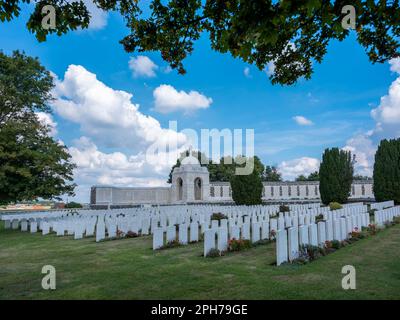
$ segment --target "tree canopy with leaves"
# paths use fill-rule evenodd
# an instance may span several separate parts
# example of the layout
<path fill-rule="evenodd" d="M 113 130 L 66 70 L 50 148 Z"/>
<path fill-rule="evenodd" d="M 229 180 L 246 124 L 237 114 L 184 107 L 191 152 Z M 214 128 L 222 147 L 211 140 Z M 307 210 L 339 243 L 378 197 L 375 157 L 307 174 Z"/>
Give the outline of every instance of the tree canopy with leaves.
<path fill-rule="evenodd" d="M 299 175 L 295 180 L 300 182 L 313 181 L 319 181 L 319 173 L 320 172 L 316 171 L 311 173 L 307 176 L 303 175 Z"/>
<path fill-rule="evenodd" d="M 265 169 L 265 171 L 263 175 L 263 181 L 273 182 L 277 182 L 282 181 L 282 179 L 281 174 L 280 174 L 275 166 L 266 166 Z"/>
<path fill-rule="evenodd" d="M 92 0 L 97 7 L 107 11 L 117 11 L 122 15 L 130 32 L 120 41 L 127 52 L 159 51 L 162 58 L 181 74 L 186 72 L 182 61 L 194 51 L 195 42 L 204 34 L 208 36 L 211 48 L 219 53 L 230 53 L 233 57 L 255 65 L 263 71 L 269 63 L 274 63 L 274 71 L 271 77 L 272 82 L 287 85 L 293 84 L 301 77 L 310 79 L 316 62 L 321 63 L 327 51 L 329 43 L 334 40 L 342 41 L 349 36 L 351 31 L 341 25 L 349 12 L 341 12 L 345 6 L 351 4 L 355 9 L 355 31 L 357 40 L 364 48 L 371 62 L 384 62 L 399 55 L 400 17 L 399 0 L 354 0 L 350 2 L 343 0 L 282 0 L 278 1 L 268 0 L 249 1 L 245 0 L 172 0 L 166 1 L 152 0 L 149 5 L 146 1 L 130 0 Z M 34 10 L 27 24 L 27 28 L 34 33 L 39 41 L 45 41 L 48 35 L 54 33 L 60 35 L 79 28 L 88 28 L 90 21 L 90 14 L 84 1 L 47 0 L 37 2 Z M 19 15 L 21 10 L 21 2 L 31 3 L 31 0 L 9 0 L 0 2 L 0 21 L 8 21 Z M 42 9 L 44 5 L 53 5 L 56 10 L 56 29 L 44 29 L 41 24 L 43 18 Z"/>
<path fill-rule="evenodd" d="M 50 91 L 53 87 L 53 80 L 49 72 L 35 59 L 15 51 L 10 57 L 0 52 L 0 204 L 6 204 L 12 202 L 31 200 L 39 198 L 47 199 L 56 198 L 63 194 L 73 195 L 73 191 L 75 186 L 72 182 L 74 165 L 69 161 L 71 157 L 64 146 L 55 141 L 49 134 L 49 128 L 41 123 L 35 112 L 49 112 L 48 103 L 51 98 Z"/>
<path fill-rule="evenodd" d="M 253 170 L 253 172 L 249 175 L 236 175 L 234 174 L 231 176 L 230 183 L 232 190 L 232 198 L 236 205 L 257 205 L 262 203 L 262 196 L 263 186 L 261 176 L 257 170 Z"/>
<path fill-rule="evenodd" d="M 334 148 L 331 149 L 326 149 L 323 154 L 319 172 L 320 182 L 319 186 L 322 203 L 327 204 L 333 202 L 346 203 L 350 195 L 354 169 L 354 160 L 352 157 L 351 152 Z"/>

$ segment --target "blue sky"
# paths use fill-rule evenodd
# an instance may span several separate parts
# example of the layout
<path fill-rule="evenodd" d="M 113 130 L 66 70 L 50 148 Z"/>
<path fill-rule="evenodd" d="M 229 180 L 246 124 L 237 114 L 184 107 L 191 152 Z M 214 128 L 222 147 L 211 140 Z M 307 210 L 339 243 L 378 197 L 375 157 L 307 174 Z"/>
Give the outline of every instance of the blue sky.
<path fill-rule="evenodd" d="M 115 115 L 115 123 L 99 120 L 95 114 L 92 122 L 80 118 L 91 118 L 93 110 L 108 109 L 107 101 L 126 101 L 103 98 L 97 106 L 88 106 L 89 102 L 80 104 L 87 96 L 74 96 L 72 84 L 64 80 L 64 75 L 70 65 L 84 67 L 73 71 L 70 76 L 94 74 L 112 96 L 119 90 L 133 94 L 131 101 L 141 115 L 150 117 L 143 125 L 147 128 L 155 121 L 160 123 L 155 135 L 165 135 L 170 120 L 178 121 L 178 131 L 184 128 L 201 129 L 250 128 L 255 130 L 255 153 L 260 156 L 265 164 L 278 165 L 286 179 L 293 179 L 296 175 L 313 171 L 317 166 L 323 150 L 328 147 L 344 147 L 355 152 L 360 160 L 357 167 L 359 173 L 370 174 L 373 161 L 373 153 L 380 138 L 398 136 L 400 120 L 397 80 L 399 69 L 399 61 L 383 64 L 372 65 L 353 35 L 343 42 L 332 42 L 322 65 L 315 65 L 313 78 L 309 81 L 301 80 L 295 85 L 290 87 L 271 84 L 265 71 L 232 58 L 229 54 L 222 54 L 211 51 L 206 35 L 197 43 L 193 55 L 183 61 L 188 73 L 182 77 L 174 71 L 170 72 L 158 53 L 126 53 L 118 41 L 129 33 L 118 14 L 96 15 L 97 25 L 88 30 L 72 32 L 61 37 L 51 36 L 45 43 L 39 43 L 25 28 L 27 17 L 26 10 L 19 18 L 9 23 L 0 23 L 0 37 L 1 49 L 6 53 L 19 49 L 32 56 L 37 56 L 45 67 L 57 75 L 60 84 L 59 99 L 74 100 L 76 114 L 66 110 L 67 104 L 55 105 L 53 115 L 48 122 L 55 127 L 55 137 L 71 148 L 73 159 L 79 164 L 75 179 L 80 186 L 77 193 L 77 200 L 88 201 L 88 189 L 92 184 L 139 185 L 163 185 L 169 167 L 144 165 L 139 156 L 154 138 L 137 134 L 123 136 L 124 130 L 135 130 L 136 122 L 132 123 L 117 122 L 119 108 L 115 107 L 108 115 Z M 164 109 L 156 105 L 155 90 L 164 84 L 180 93 L 195 91 L 202 100 L 194 102 L 192 109 L 182 106 L 174 112 L 168 112 L 168 96 L 163 96 Z M 129 59 L 145 56 L 158 66 L 151 77 L 142 74 L 135 76 L 133 69 L 129 67 Z M 123 135 L 114 141 L 113 135 Z M 84 113 L 80 108 L 88 108 Z M 102 87 L 97 83 L 96 90 Z M 389 93 L 390 85 L 394 90 Z"/>

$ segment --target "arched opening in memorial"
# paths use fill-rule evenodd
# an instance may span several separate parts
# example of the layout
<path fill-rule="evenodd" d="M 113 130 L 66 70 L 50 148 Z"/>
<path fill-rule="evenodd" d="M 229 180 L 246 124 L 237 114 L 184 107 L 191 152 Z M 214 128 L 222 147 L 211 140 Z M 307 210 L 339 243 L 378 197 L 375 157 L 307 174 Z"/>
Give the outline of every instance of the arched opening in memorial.
<path fill-rule="evenodd" d="M 180 178 L 178 178 L 177 181 L 177 199 L 178 201 L 182 201 L 183 199 L 183 180 Z"/>
<path fill-rule="evenodd" d="M 202 200 L 202 182 L 201 178 L 196 178 L 194 181 L 194 190 L 195 200 Z"/>

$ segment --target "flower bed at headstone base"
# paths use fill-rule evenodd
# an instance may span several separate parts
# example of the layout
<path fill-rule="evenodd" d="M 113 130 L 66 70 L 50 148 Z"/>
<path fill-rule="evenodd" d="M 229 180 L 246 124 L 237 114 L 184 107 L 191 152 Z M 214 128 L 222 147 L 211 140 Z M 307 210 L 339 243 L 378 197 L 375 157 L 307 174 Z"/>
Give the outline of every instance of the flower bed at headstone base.
<path fill-rule="evenodd" d="M 140 237 L 140 234 L 134 233 L 136 232 L 129 231 L 126 233 L 125 233 L 118 229 L 116 232 L 114 237 L 108 237 L 101 240 L 98 242 L 104 242 L 118 240 L 126 239 L 131 238 L 135 238 Z"/>
<path fill-rule="evenodd" d="M 339 241 L 335 240 L 331 241 L 326 241 L 323 247 L 321 247 L 310 245 L 304 245 L 300 247 L 299 257 L 291 262 L 287 262 L 282 264 L 283 265 L 288 264 L 286 265 L 292 264 L 303 265 L 311 262 L 317 259 L 327 255 L 333 253 L 342 248 L 352 244 L 358 241 L 375 235 L 386 228 L 399 224 L 400 224 L 400 217 L 396 217 L 398 218 L 394 218 L 393 222 L 386 222 L 384 228 L 378 228 L 375 224 L 371 224 L 367 227 L 362 229 L 361 231 L 356 228 L 349 234 L 349 238 L 343 241 Z"/>
<path fill-rule="evenodd" d="M 213 213 L 211 216 L 210 220 L 215 220 L 217 221 L 225 219 L 229 218 L 225 215 L 221 213 Z"/>
<path fill-rule="evenodd" d="M 206 257 L 211 258 L 220 257 L 225 255 L 229 253 L 232 253 L 250 249 L 261 245 L 266 245 L 271 243 L 275 241 L 275 239 L 271 240 L 260 240 L 256 242 L 251 242 L 250 240 L 238 239 L 232 239 L 228 241 L 228 247 L 226 251 L 221 251 L 217 249 L 211 249 L 206 256 Z"/>
<path fill-rule="evenodd" d="M 163 246 L 156 250 L 163 250 L 172 248 L 176 248 L 182 246 L 182 245 L 179 241 L 175 240 L 171 241 L 167 243 Z"/>

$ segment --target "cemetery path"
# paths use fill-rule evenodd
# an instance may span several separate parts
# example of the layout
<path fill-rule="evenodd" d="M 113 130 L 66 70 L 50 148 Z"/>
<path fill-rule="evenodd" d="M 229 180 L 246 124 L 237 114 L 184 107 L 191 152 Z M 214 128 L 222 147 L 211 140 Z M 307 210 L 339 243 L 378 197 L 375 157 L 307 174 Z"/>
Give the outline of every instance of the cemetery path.
<path fill-rule="evenodd" d="M 400 225 L 384 230 L 374 237 L 362 240 L 305 266 L 291 265 L 276 267 L 272 265 L 275 259 L 275 244 L 265 245 L 241 252 L 214 259 L 202 257 L 203 247 L 202 243 L 171 249 L 153 252 L 151 237 L 119 240 L 96 243 L 93 238 L 74 240 L 70 237 L 45 236 L 4 229 L 0 223 L 0 299 L 400 299 Z M 341 270 L 344 265 L 354 265 L 357 271 L 357 291 L 344 291 L 341 287 L 342 274 Z M 42 275 L 41 270 L 44 265 L 54 265 L 57 273 L 57 289 L 53 291 L 46 291 L 41 288 Z"/>

